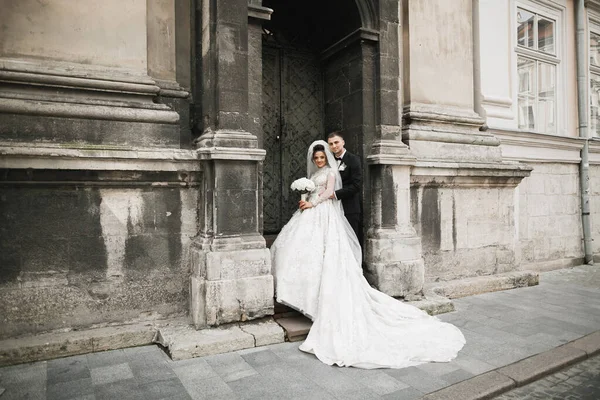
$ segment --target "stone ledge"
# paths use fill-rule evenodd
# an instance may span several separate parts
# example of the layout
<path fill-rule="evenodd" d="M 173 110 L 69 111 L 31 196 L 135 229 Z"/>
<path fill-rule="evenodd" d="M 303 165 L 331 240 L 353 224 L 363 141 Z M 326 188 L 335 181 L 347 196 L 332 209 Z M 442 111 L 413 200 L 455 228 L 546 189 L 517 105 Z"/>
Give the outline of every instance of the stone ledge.
<path fill-rule="evenodd" d="M 106 170 L 141 171 L 200 171 L 202 167 L 197 152 L 193 150 L 188 150 L 168 148 L 140 149 L 122 148 L 106 146 L 91 146 L 72 148 L 44 145 L 44 147 L 31 147 L 31 143 L 23 142 L 16 143 L 6 142 L 0 142 L 0 168 L 65 169 Z"/>
<path fill-rule="evenodd" d="M 38 361 L 124 348 L 155 344 L 160 344 L 168 349 L 173 360 L 185 359 L 284 342 L 284 330 L 271 318 L 196 331 L 187 317 L 174 319 L 108 327 L 95 328 L 78 331 L 60 332 L 53 332 L 32 336 L 0 340 L 0 367 Z"/>
<path fill-rule="evenodd" d="M 108 105 L 73 103 L 57 103 L 49 101 L 13 99 L 6 99 L 0 98 L 0 113 L 23 115 L 23 117 L 34 116 L 72 118 L 81 119 L 104 120 L 130 122 L 144 122 L 148 123 L 177 125 L 179 122 L 179 114 L 169 108 L 165 105 L 156 105 L 152 108 L 134 107 L 124 107 Z"/>
<path fill-rule="evenodd" d="M 81 331 L 55 332 L 19 338 L 11 338 L 0 341 L 0 366 L 10 365 L 89 353 L 129 347 L 133 347 L 152 344 L 152 340 L 156 332 L 156 323 L 152 322 L 111 327 L 95 328 Z"/>
<path fill-rule="evenodd" d="M 504 290 L 539 285 L 539 273 L 530 271 L 516 271 L 507 273 L 494 275 L 474 277 L 444 282 L 435 282 L 426 284 L 426 290 L 451 299 Z"/>
<path fill-rule="evenodd" d="M 184 321 L 160 327 L 153 341 L 165 347 L 173 360 L 180 360 L 217 354 L 284 342 L 283 330 L 270 317 L 263 320 L 251 323 L 225 325 L 218 327 L 199 330 L 195 330 L 192 325 Z"/>

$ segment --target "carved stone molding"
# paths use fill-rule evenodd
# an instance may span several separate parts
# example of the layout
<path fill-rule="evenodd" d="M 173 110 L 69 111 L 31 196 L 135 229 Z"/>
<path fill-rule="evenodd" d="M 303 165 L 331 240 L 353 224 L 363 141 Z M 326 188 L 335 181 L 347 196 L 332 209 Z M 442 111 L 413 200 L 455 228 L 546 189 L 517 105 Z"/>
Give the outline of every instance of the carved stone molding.
<path fill-rule="evenodd" d="M 253 4 L 249 4 L 248 7 L 248 16 L 251 18 L 255 18 L 255 19 L 267 21 L 271 19 L 271 15 L 273 11 L 272 9 L 258 5 Z"/>
<path fill-rule="evenodd" d="M 65 148 L 61 146 L 51 147 L 31 147 L 29 143 L 0 143 L 0 168 L 21 169 L 87 170 L 140 171 L 201 171 L 200 156 L 194 150 L 170 149 L 153 149 L 143 150 L 94 148 Z"/>
<path fill-rule="evenodd" d="M 580 161 L 580 152 L 583 147 L 584 139 L 576 137 L 569 137 L 527 132 L 522 132 L 493 130 L 492 133 L 500 140 L 504 160 L 531 162 L 575 163 Z"/>
<path fill-rule="evenodd" d="M 0 59 L 0 112 L 10 114 L 32 115 L 52 117 L 157 123 L 162 124 L 178 124 L 180 116 L 166 105 L 156 103 L 152 100 L 161 92 L 161 88 L 149 76 L 127 70 L 58 62 L 40 62 L 5 59 Z"/>
<path fill-rule="evenodd" d="M 527 165 L 518 163 L 504 163 L 500 164 L 494 163 L 487 164 L 481 163 L 462 163 L 440 162 L 419 162 L 411 169 L 411 186 L 428 185 L 428 186 L 445 187 L 515 187 L 520 183 L 522 179 L 529 176 L 533 168 Z"/>
<path fill-rule="evenodd" d="M 584 3 L 587 8 L 595 12 L 600 13 L 600 0 L 585 0 L 585 2 Z"/>

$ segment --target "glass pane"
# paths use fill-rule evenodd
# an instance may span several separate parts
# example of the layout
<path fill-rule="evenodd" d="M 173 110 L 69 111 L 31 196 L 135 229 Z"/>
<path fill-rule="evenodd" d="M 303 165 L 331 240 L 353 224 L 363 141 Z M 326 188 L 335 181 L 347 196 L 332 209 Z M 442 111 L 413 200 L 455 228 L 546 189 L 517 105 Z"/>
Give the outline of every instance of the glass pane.
<path fill-rule="evenodd" d="M 535 130 L 535 113 L 536 95 L 537 91 L 536 86 L 536 61 L 525 58 L 517 57 L 519 85 L 518 98 L 518 109 L 519 129 L 530 130 Z"/>
<path fill-rule="evenodd" d="M 555 54 L 554 39 L 554 21 L 538 16 L 538 50 L 548 53 Z"/>
<path fill-rule="evenodd" d="M 600 35 L 594 33 L 590 33 L 590 63 L 593 65 L 600 66 Z"/>
<path fill-rule="evenodd" d="M 534 25 L 535 15 L 528 11 L 518 8 L 517 11 L 517 34 L 518 44 L 530 48 L 534 48 Z"/>
<path fill-rule="evenodd" d="M 554 133 L 556 129 L 556 105 L 556 66 L 538 61 L 538 105 L 537 122 L 536 127 L 538 132 L 549 133 Z"/>
<path fill-rule="evenodd" d="M 600 136 L 600 75 L 591 74 L 590 79 L 590 127 L 595 136 Z"/>
<path fill-rule="evenodd" d="M 535 84 L 536 83 L 535 74 L 535 61 L 533 60 L 522 57 L 518 57 L 517 60 L 518 67 L 519 87 L 519 95 L 526 95 L 535 96 L 536 92 L 537 92 Z"/>
<path fill-rule="evenodd" d="M 519 129 L 533 131 L 535 130 L 535 116 L 534 112 L 535 104 L 535 99 L 527 97 L 523 97 L 519 96 L 518 101 L 518 117 Z"/>

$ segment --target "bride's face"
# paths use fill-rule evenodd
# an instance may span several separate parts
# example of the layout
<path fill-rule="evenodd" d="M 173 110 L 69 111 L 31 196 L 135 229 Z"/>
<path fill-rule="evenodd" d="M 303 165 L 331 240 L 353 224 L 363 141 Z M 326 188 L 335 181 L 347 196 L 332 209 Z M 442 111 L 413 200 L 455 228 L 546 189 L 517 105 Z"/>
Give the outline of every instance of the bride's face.
<path fill-rule="evenodd" d="M 325 153 L 321 151 L 319 151 L 313 154 L 313 160 L 315 164 L 318 168 L 321 168 L 326 165 L 327 161 Z"/>

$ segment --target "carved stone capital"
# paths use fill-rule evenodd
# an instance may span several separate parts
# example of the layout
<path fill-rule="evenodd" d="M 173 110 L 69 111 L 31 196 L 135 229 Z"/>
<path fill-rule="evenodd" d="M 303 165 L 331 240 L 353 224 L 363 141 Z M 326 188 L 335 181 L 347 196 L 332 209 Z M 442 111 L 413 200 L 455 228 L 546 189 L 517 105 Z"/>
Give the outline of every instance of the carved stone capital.
<path fill-rule="evenodd" d="M 398 140 L 380 140 L 373 143 L 370 154 L 367 157 L 367 163 L 371 165 L 379 164 L 396 165 L 414 165 L 416 158 L 411 153 L 408 147 L 402 142 Z"/>

